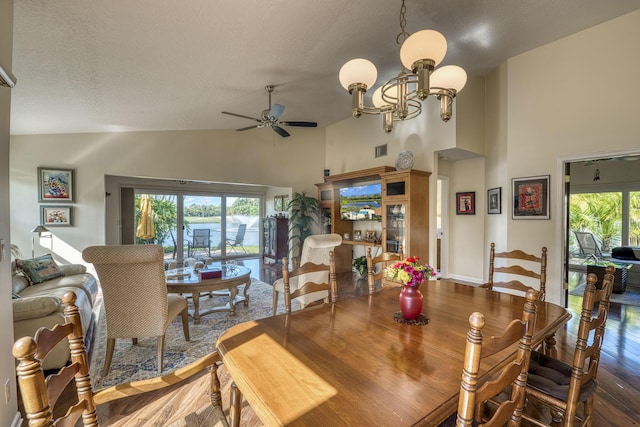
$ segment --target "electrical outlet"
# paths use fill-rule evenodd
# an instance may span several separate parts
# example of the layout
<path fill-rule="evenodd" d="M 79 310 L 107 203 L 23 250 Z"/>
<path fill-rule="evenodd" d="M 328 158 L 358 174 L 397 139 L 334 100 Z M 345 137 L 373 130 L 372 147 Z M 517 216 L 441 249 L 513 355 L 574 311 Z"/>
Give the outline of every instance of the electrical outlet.
<path fill-rule="evenodd" d="M 5 388 L 4 386 L 5 392 L 5 404 L 8 405 L 11 397 L 10 380 L 11 379 L 6 379 L 5 384 Z"/>

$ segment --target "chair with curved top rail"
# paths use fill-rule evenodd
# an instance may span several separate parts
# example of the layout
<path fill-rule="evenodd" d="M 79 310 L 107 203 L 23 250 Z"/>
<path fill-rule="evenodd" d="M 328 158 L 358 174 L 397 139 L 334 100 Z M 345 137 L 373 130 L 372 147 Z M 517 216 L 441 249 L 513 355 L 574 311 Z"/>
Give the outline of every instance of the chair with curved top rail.
<path fill-rule="evenodd" d="M 403 249 L 402 245 L 399 245 L 397 253 L 393 252 L 384 252 L 372 259 L 371 248 L 367 248 L 367 253 L 366 257 L 367 261 L 368 277 L 369 294 L 373 294 L 375 291 L 375 285 L 378 280 L 382 284 L 380 285 L 385 286 L 385 272 L 384 270 L 390 263 L 403 260 Z M 378 264 L 381 264 L 381 269 L 377 272 L 375 271 Z"/>
<path fill-rule="evenodd" d="M 76 305 L 77 297 L 73 290 L 64 294 L 62 298 L 64 305 L 64 324 L 58 324 L 51 328 L 40 328 L 33 337 L 28 336 L 18 339 L 13 346 L 13 355 L 18 361 L 16 372 L 23 406 L 29 426 L 60 425 L 75 425 L 81 417 L 84 426 L 98 426 L 97 409 L 101 404 L 161 389 L 180 382 L 201 372 L 209 366 L 210 372 L 209 390 L 212 404 L 220 413 L 219 419 L 224 419 L 221 409 L 220 383 L 217 376 L 217 369 L 221 361 L 217 350 L 169 374 L 159 377 L 121 384 L 103 389 L 96 393 L 92 391 L 88 360 L 79 311 Z M 42 365 L 42 361 L 56 344 L 67 340 L 71 353 L 71 363 L 46 377 Z M 77 399 L 60 399 L 67 386 L 74 381 Z M 54 419 L 54 414 L 65 413 L 65 415 Z"/>
<path fill-rule="evenodd" d="M 527 386 L 527 396 L 534 399 L 551 408 L 552 420 L 553 425 L 561 425 L 565 427 L 571 427 L 575 425 L 589 426 L 593 424 L 592 414 L 593 410 L 593 397 L 598 386 L 596 379 L 600 360 L 600 356 L 610 304 L 610 298 L 613 288 L 615 267 L 608 266 L 600 289 L 596 288 L 597 276 L 592 273 L 587 276 L 587 283 L 584 291 L 581 314 L 572 364 L 534 351 L 532 355 Z M 526 413 L 522 418 L 537 426 L 548 426 L 549 424 Z M 584 407 L 580 424 L 575 424 L 580 404 Z M 597 315 L 592 315 L 596 302 L 598 306 Z"/>

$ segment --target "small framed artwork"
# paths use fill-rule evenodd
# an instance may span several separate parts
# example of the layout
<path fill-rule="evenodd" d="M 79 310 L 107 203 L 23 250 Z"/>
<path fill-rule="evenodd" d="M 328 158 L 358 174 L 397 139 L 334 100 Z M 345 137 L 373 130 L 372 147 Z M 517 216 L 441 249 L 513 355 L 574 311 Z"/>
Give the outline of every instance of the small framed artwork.
<path fill-rule="evenodd" d="M 475 215 L 475 192 L 457 192 L 456 195 L 456 214 L 461 215 Z"/>
<path fill-rule="evenodd" d="M 74 201 L 74 170 L 70 169 L 49 168 L 43 167 L 38 167 L 37 171 L 38 179 L 38 189 L 39 193 L 38 198 L 38 202 L 70 202 Z"/>
<path fill-rule="evenodd" d="M 550 198 L 549 191 L 549 187 L 550 175 L 537 176 L 521 178 L 512 178 L 513 190 L 513 219 L 550 219 L 550 213 L 549 202 Z"/>
<path fill-rule="evenodd" d="M 354 241 L 362 241 L 362 234 L 361 230 L 357 229 L 353 231 L 353 237 Z"/>
<path fill-rule="evenodd" d="M 48 206 L 41 206 L 41 224 L 49 226 L 71 226 L 72 222 L 72 206 Z"/>
<path fill-rule="evenodd" d="M 375 242 L 377 238 L 376 235 L 376 231 L 374 230 L 366 230 L 365 233 L 365 238 L 364 240 L 368 242 Z"/>
<path fill-rule="evenodd" d="M 501 187 L 489 189 L 487 194 L 488 194 L 487 204 L 488 214 L 501 214 Z"/>

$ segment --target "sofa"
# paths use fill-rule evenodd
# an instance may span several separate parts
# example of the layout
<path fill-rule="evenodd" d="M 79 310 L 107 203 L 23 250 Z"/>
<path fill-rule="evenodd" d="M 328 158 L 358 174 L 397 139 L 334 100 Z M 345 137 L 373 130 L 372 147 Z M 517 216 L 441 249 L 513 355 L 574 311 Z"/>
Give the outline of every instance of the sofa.
<path fill-rule="evenodd" d="M 79 310 L 84 334 L 87 339 L 87 348 L 89 348 L 96 314 L 94 308 L 98 294 L 98 284 L 94 276 L 86 271 L 86 267 L 80 264 L 58 265 L 49 254 L 28 260 L 22 258 L 19 248 L 12 246 L 12 271 L 13 319 L 14 339 L 18 339 L 24 336 L 33 336 L 40 327 L 46 327 L 50 328 L 59 323 L 64 323 L 64 305 L 61 301 L 62 295 L 68 291 L 74 291 L 77 297 L 76 304 Z M 70 351 L 66 342 L 62 342 L 43 360 L 43 369 L 57 369 L 65 366 L 70 359 Z"/>

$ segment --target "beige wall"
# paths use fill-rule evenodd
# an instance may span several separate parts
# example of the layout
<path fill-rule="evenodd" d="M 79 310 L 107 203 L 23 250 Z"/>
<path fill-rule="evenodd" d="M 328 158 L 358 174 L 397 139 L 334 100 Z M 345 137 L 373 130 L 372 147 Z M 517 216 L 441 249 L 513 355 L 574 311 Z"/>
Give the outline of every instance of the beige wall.
<path fill-rule="evenodd" d="M 11 350 L 14 339 L 12 328 L 7 326 L 13 323 L 10 291 L 11 287 L 10 260 L 10 218 L 9 205 L 10 201 L 9 186 L 9 153 L 10 141 L 9 135 L 11 89 L 4 87 L 0 87 L 0 239 L 4 240 L 6 247 L 4 253 L 5 257 L 0 263 L 0 324 L 5 325 L 4 330 L 0 337 L 0 425 L 9 426 L 17 412 L 17 405 L 15 379 L 14 361 Z M 12 56 L 13 4 L 12 0 L 0 0 L 0 65 L 7 71 L 12 71 Z M 11 396 L 9 402 L 5 404 L 5 382 L 9 380 Z"/>
<path fill-rule="evenodd" d="M 301 129 L 289 138 L 283 138 L 267 129 L 245 132 L 225 131 L 189 131 L 13 136 L 11 142 L 11 190 L 16 196 L 11 201 L 12 228 L 17 243 L 24 248 L 30 247 L 30 231 L 39 221 L 39 205 L 37 201 L 36 171 L 38 166 L 48 166 L 72 168 L 76 171 L 76 200 L 73 204 L 74 214 L 73 227 L 52 228 L 54 235 L 54 254 L 68 262 L 79 262 L 81 250 L 89 245 L 105 243 L 105 175 L 199 180 L 292 187 L 294 191 L 305 191 L 311 194 L 317 193 L 314 183 L 321 181 L 325 162 L 325 129 Z M 37 248 L 43 252 L 49 248 Z"/>
<path fill-rule="evenodd" d="M 562 190 L 563 183 L 562 160 L 581 156 L 623 151 L 639 152 L 640 122 L 637 117 L 640 106 L 640 83 L 636 75 L 640 65 L 637 42 L 640 38 L 640 10 L 510 59 L 507 64 L 507 110 L 500 120 L 506 120 L 507 138 L 507 178 L 540 175 L 551 175 L 551 220 L 515 220 L 507 219 L 507 245 L 532 251 L 547 245 L 549 252 L 547 300 L 554 302 L 561 301 L 563 233 Z M 511 209 L 511 202 L 507 199 L 504 208 Z M 500 137 L 487 138 L 499 143 Z"/>

